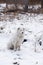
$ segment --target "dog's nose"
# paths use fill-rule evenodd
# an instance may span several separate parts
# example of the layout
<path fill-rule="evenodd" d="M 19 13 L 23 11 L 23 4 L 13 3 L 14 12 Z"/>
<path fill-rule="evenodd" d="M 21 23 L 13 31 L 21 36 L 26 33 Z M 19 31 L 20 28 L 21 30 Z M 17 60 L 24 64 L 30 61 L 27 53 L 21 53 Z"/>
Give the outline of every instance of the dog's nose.
<path fill-rule="evenodd" d="M 23 35 L 23 32 L 22 33 Z"/>

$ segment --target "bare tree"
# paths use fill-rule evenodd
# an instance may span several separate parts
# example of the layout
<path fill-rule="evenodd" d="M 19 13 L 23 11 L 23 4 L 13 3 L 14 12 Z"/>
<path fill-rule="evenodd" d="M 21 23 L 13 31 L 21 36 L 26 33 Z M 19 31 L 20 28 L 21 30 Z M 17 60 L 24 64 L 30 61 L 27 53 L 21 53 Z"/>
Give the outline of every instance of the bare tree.
<path fill-rule="evenodd" d="M 43 0 L 41 0 L 41 8 L 43 8 Z"/>
<path fill-rule="evenodd" d="M 24 11 L 27 12 L 28 10 L 28 5 L 25 5 Z"/>
<path fill-rule="evenodd" d="M 28 6 L 29 0 L 24 0 L 25 8 L 24 6 L 24 11 L 27 12 L 28 10 Z"/>

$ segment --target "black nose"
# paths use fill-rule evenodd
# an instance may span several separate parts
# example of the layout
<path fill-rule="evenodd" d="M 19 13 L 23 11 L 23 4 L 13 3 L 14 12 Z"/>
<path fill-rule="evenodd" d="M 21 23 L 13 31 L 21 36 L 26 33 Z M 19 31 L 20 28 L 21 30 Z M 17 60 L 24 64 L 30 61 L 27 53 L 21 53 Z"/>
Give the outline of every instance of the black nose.
<path fill-rule="evenodd" d="M 42 41 L 39 42 L 40 46 L 42 45 Z"/>
<path fill-rule="evenodd" d="M 23 32 L 22 33 L 23 35 Z"/>

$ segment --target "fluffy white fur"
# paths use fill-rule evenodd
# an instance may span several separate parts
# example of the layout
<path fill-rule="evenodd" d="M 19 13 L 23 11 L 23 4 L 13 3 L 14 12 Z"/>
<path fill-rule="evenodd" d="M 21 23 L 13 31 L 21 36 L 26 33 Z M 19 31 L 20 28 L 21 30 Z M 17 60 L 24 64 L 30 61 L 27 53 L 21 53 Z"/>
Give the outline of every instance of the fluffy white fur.
<path fill-rule="evenodd" d="M 13 37 L 10 41 L 8 45 L 9 50 L 11 48 L 13 48 L 15 50 L 20 50 L 20 47 L 23 42 L 24 38 L 24 28 L 20 28 L 22 27 L 18 28 L 17 27 L 17 32 L 16 32 L 14 36 L 13 34 Z"/>

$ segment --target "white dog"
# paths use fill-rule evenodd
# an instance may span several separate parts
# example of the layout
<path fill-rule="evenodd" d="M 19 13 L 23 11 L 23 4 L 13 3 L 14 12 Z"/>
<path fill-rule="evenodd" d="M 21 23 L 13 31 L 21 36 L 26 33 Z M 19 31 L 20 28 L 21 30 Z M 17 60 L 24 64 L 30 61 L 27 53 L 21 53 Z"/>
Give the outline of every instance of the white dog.
<path fill-rule="evenodd" d="M 24 28 L 20 28 L 22 27 L 18 28 L 17 29 L 17 33 L 16 31 L 15 36 L 14 34 L 12 39 L 11 39 L 9 44 L 8 45 L 9 50 L 10 49 L 14 49 L 16 52 L 16 50 L 20 50 L 20 47 L 23 42 L 24 38 Z"/>

